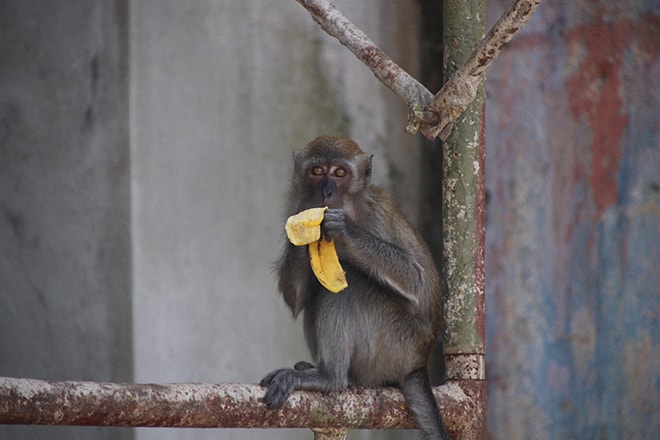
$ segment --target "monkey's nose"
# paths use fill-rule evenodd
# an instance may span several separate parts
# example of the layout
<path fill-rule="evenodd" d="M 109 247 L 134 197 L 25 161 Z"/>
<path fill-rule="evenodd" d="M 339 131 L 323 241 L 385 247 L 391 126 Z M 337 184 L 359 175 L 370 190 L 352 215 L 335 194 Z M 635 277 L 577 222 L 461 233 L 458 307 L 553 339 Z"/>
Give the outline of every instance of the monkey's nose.
<path fill-rule="evenodd" d="M 335 184 L 331 179 L 327 179 L 323 184 L 322 190 L 322 194 L 324 198 L 324 199 L 328 199 L 332 197 L 335 188 Z"/>

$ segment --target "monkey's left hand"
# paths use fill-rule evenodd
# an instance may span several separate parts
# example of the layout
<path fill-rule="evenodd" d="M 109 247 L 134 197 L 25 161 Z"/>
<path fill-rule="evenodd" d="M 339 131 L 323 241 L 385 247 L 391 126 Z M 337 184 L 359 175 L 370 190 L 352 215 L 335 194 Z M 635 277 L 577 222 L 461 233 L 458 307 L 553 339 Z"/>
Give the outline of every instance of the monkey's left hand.
<path fill-rule="evenodd" d="M 327 240 L 334 239 L 341 239 L 345 238 L 348 231 L 353 225 L 353 223 L 344 210 L 340 209 L 329 209 L 324 213 L 324 218 L 321 224 L 322 232 Z"/>
<path fill-rule="evenodd" d="M 264 398 L 264 402 L 272 409 L 280 407 L 286 400 L 293 391 L 299 381 L 296 374 L 296 370 L 286 369 L 279 369 L 273 371 L 261 380 L 260 386 L 267 388 Z"/>

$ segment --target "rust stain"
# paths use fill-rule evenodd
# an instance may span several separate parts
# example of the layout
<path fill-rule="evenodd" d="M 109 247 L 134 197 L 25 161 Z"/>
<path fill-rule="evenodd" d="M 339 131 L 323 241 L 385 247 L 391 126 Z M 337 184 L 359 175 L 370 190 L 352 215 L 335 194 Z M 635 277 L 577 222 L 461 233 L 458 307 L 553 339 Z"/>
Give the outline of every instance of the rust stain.
<path fill-rule="evenodd" d="M 388 56 L 379 48 L 375 46 L 366 46 L 361 50 L 360 57 L 365 63 L 373 68 L 377 68 L 386 81 L 394 83 L 398 83 L 397 76 Z"/>
<path fill-rule="evenodd" d="M 400 390 L 393 388 L 371 388 L 353 387 L 340 391 L 326 393 L 306 391 L 295 391 L 281 408 L 271 410 L 261 402 L 264 390 L 261 386 L 250 384 L 130 384 L 87 382 L 52 382 L 35 379 L 21 379 L 0 377 L 0 424 L 71 425 L 162 427 L 233 428 L 296 428 L 305 427 L 322 428 L 405 429 L 416 428 L 415 421 L 406 409 L 405 400 Z M 435 387 L 433 391 L 450 430 L 459 431 L 466 425 L 465 418 L 473 417 L 475 410 L 483 407 L 483 400 L 475 400 L 470 392 L 475 386 L 473 381 L 458 381 Z M 476 381 L 478 388 L 483 381 Z"/>
<path fill-rule="evenodd" d="M 546 33 L 536 32 L 529 32 L 516 36 L 508 45 L 511 50 L 536 50 L 540 47 L 547 47 L 553 44 L 552 37 Z"/>
<path fill-rule="evenodd" d="M 589 180 L 598 216 L 609 206 L 618 203 L 617 172 L 621 156 L 620 143 L 629 121 L 629 116 L 620 95 L 622 81 L 620 69 L 624 53 L 630 42 L 634 24 L 628 20 L 606 22 L 602 16 L 595 21 L 575 28 L 568 32 L 566 38 L 569 45 L 583 47 L 585 51 L 584 57 L 573 75 L 568 79 L 569 103 L 571 110 L 576 117 L 585 116 L 593 132 L 592 155 L 589 173 Z"/>
<path fill-rule="evenodd" d="M 660 38 L 657 37 L 660 35 L 660 14 L 649 12 L 644 17 L 640 24 L 638 33 L 640 40 L 640 53 L 646 63 L 650 65 L 654 63 L 660 54 Z"/>

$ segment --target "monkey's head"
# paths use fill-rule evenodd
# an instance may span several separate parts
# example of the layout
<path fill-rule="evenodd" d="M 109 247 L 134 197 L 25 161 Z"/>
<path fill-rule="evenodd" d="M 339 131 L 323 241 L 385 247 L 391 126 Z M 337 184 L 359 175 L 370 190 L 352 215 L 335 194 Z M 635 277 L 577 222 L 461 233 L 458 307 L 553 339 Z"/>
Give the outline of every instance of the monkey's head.
<path fill-rule="evenodd" d="M 294 165 L 294 185 L 302 208 L 326 206 L 334 208 L 351 210 L 353 198 L 366 189 L 370 183 L 372 166 L 372 155 L 364 153 L 355 142 L 347 138 L 335 136 L 323 136 L 313 140 L 304 148 L 293 153 Z"/>

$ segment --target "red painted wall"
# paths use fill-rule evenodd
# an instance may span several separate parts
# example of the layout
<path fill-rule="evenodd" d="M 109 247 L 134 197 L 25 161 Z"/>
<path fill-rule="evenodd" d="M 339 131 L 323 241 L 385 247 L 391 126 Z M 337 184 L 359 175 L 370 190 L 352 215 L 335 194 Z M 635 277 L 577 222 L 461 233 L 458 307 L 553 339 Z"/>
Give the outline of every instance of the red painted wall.
<path fill-rule="evenodd" d="M 660 4 L 657 0 L 609 1 L 559 1 L 544 1 L 528 26 L 517 35 L 490 71 L 487 84 L 486 182 L 488 195 L 486 236 L 487 370 L 489 382 L 489 430 L 493 439 L 595 439 L 646 439 L 660 433 Z M 489 2 L 490 19 L 497 19 L 509 1 Z"/>

